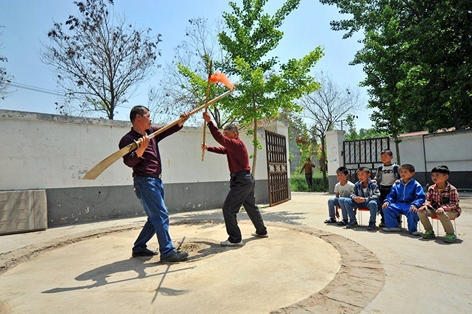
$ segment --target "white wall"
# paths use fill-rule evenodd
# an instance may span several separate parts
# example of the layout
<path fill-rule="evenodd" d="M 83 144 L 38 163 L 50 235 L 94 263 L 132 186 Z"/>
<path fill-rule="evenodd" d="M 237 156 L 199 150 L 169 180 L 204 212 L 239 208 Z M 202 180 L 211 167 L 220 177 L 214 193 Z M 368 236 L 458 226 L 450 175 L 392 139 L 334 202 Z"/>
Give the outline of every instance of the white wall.
<path fill-rule="evenodd" d="M 400 144 L 401 164 L 408 163 L 414 165 L 417 171 L 430 172 L 432 168 L 439 165 L 446 164 L 451 171 L 470 171 L 472 155 L 472 131 L 460 131 L 458 132 L 449 132 L 410 136 L 402 136 Z M 394 143 L 392 139 L 391 145 L 394 147 Z"/>
<path fill-rule="evenodd" d="M 433 136 L 425 136 L 424 140 L 426 149 L 425 152 L 427 164 L 427 170 L 430 171 L 435 166 L 443 164 L 447 161 L 447 166 L 454 171 L 472 171 L 470 161 L 472 158 L 472 132 L 455 132 L 453 133 L 440 133 Z"/>
<path fill-rule="evenodd" d="M 118 150 L 118 143 L 122 136 L 130 130 L 131 124 L 125 121 L 115 121 L 3 110 L 0 110 L 0 145 L 3 149 L 0 155 L 0 190 L 41 189 L 80 187 L 132 185 L 131 170 L 119 160 L 107 169 L 94 181 L 81 180 L 82 176 L 101 160 Z M 184 129 L 159 142 L 163 167 L 163 179 L 165 183 L 183 183 L 217 181 L 228 181 L 229 175 L 226 156 L 205 152 L 205 161 L 201 162 L 202 127 L 184 127 Z M 259 140 L 264 148 L 258 152 L 256 179 L 267 179 L 265 140 L 262 133 L 259 133 Z M 241 137 L 245 143 L 250 154 L 252 154 L 252 138 L 242 133 Z M 206 137 L 208 145 L 217 145 L 208 130 Z"/>
<path fill-rule="evenodd" d="M 415 178 L 423 184 L 430 183 L 430 173 L 433 167 L 444 164 L 447 165 L 451 172 L 450 180 L 456 187 L 464 189 L 472 189 L 472 129 L 467 131 L 447 132 L 442 132 L 431 134 L 408 134 L 400 135 L 399 153 L 397 153 L 394 140 L 390 139 L 390 148 L 394 155 L 393 162 L 401 164 L 414 164 L 417 174 Z M 338 167 L 343 165 L 343 159 L 339 157 L 339 152 L 342 150 L 344 137 L 339 131 L 329 131 L 327 135 L 328 168 L 330 191 L 336 182 L 335 171 Z"/>

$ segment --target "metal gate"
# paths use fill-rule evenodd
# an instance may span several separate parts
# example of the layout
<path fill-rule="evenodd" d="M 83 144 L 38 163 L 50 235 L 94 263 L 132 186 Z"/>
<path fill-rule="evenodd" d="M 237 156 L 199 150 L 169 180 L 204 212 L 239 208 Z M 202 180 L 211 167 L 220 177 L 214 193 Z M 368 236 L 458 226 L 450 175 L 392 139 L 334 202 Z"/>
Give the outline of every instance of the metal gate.
<path fill-rule="evenodd" d="M 361 167 L 369 167 L 372 172 L 372 178 L 374 177 L 376 170 L 376 164 L 381 163 L 380 156 L 381 151 L 385 149 L 390 149 L 390 137 L 384 137 L 380 138 L 376 138 L 359 140 L 343 141 L 343 148 L 344 166 L 349 169 L 350 179 L 353 183 L 357 181 L 356 171 Z"/>
<path fill-rule="evenodd" d="M 268 175 L 269 199 L 269 205 L 273 206 L 289 200 L 288 179 L 287 168 L 288 170 L 287 160 L 286 137 L 266 130 L 265 132 L 267 157 Z"/>

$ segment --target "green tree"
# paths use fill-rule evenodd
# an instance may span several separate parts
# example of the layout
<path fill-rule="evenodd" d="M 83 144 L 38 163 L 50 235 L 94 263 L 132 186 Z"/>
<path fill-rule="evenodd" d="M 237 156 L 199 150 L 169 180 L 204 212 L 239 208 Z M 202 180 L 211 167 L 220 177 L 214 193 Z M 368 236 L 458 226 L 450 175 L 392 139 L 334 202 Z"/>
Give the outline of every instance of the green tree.
<path fill-rule="evenodd" d="M 333 30 L 345 31 L 344 38 L 348 38 L 360 30 L 364 31 L 363 47 L 356 55 L 352 64 L 363 64 L 366 78 L 362 84 L 367 87 L 370 96 L 369 107 L 375 108 L 372 118 L 378 131 L 384 131 L 396 138 L 399 133 L 407 131 L 427 130 L 432 131 L 442 128 L 454 127 L 460 129 L 472 126 L 472 13 L 469 0 L 408 1 L 402 0 L 368 0 L 364 1 L 342 0 L 320 0 L 324 4 L 337 5 L 342 13 L 352 15 L 350 19 L 330 22 Z"/>
<path fill-rule="evenodd" d="M 41 53 L 42 61 L 49 66 L 57 75 L 57 81 L 65 96 L 65 105 L 58 107 L 63 114 L 76 109 L 81 113 L 105 113 L 108 119 L 113 119 L 117 106 L 125 102 L 138 83 L 148 78 L 154 71 L 158 54 L 157 45 L 160 41 L 160 35 L 151 36 L 151 29 L 141 30 L 135 29 L 122 17 L 117 16 L 115 21 L 111 15 L 105 1 L 113 6 L 113 0 L 88 0 L 73 3 L 77 5 L 80 13 L 78 17 L 70 15 L 65 24 L 59 23 L 54 23 L 54 27 L 47 33 L 50 40 L 50 45 L 43 44 L 46 50 Z M 75 107 L 75 101 L 80 104 Z"/>
<path fill-rule="evenodd" d="M 283 32 L 279 29 L 287 16 L 299 6 L 300 0 L 288 0 L 272 15 L 263 12 L 264 7 L 268 0 L 242 0 L 242 9 L 234 2 L 229 2 L 232 13 L 224 12 L 223 16 L 227 29 L 219 34 L 219 40 L 223 48 L 227 53 L 227 59 L 222 66 L 225 73 L 238 78 L 237 91 L 232 103 L 225 108 L 243 125 L 252 126 L 253 142 L 253 158 L 252 173 L 256 173 L 257 152 L 260 145 L 257 140 L 257 129 L 261 120 L 275 119 L 281 111 L 299 111 L 300 107 L 294 100 L 319 88 L 319 84 L 308 74 L 323 54 L 323 49 L 318 47 L 300 59 L 291 59 L 282 65 L 276 56 L 271 57 L 267 55 L 278 46 L 283 36 Z"/>
<path fill-rule="evenodd" d="M 282 112 L 278 119 L 285 123 L 289 126 L 288 130 L 290 143 L 293 139 L 300 153 L 299 161 L 298 165 L 295 170 L 295 174 L 300 172 L 302 166 L 307 157 L 313 160 L 315 159 L 313 157 L 317 155 L 318 150 L 319 146 L 316 139 L 309 130 L 304 120 L 301 115 L 297 113 L 287 112 Z M 290 155 L 293 156 L 293 152 L 290 150 Z M 290 149 L 291 150 L 294 148 L 289 145 Z M 291 158 L 290 160 L 291 164 L 293 161 Z"/>
<path fill-rule="evenodd" d="M 355 125 L 355 119 L 358 117 L 351 114 L 348 114 L 345 120 L 347 126 L 347 130 L 345 134 L 345 139 L 348 140 L 354 140 L 358 139 L 358 134 Z M 341 125 L 341 130 L 343 130 L 342 123 Z"/>

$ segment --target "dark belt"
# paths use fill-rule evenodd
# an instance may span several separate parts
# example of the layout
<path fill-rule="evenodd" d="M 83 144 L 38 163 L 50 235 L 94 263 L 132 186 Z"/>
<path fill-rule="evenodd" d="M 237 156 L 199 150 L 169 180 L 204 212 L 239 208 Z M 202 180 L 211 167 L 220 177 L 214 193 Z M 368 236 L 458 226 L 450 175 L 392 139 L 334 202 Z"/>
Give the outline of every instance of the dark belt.
<path fill-rule="evenodd" d="M 162 178 L 162 174 L 149 174 L 145 175 L 138 175 L 134 176 L 133 174 L 133 177 L 147 177 L 160 178 L 158 179 Z"/>
<path fill-rule="evenodd" d="M 231 178 L 232 177 L 234 177 L 239 175 L 243 175 L 250 174 L 250 171 L 240 171 L 242 172 L 230 173 Z"/>

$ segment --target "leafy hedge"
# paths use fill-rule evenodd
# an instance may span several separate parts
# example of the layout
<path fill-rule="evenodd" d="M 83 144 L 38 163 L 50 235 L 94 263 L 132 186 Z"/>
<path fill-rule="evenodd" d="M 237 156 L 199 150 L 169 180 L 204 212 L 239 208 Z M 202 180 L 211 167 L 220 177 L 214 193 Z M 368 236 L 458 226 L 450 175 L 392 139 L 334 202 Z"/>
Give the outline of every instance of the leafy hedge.
<path fill-rule="evenodd" d="M 290 181 L 291 191 L 300 191 L 307 192 L 305 191 L 325 192 L 328 190 L 324 188 L 323 183 L 323 179 L 322 174 L 320 171 L 316 171 L 313 176 L 313 183 L 312 188 L 310 191 L 308 188 L 304 174 L 291 174 Z"/>

